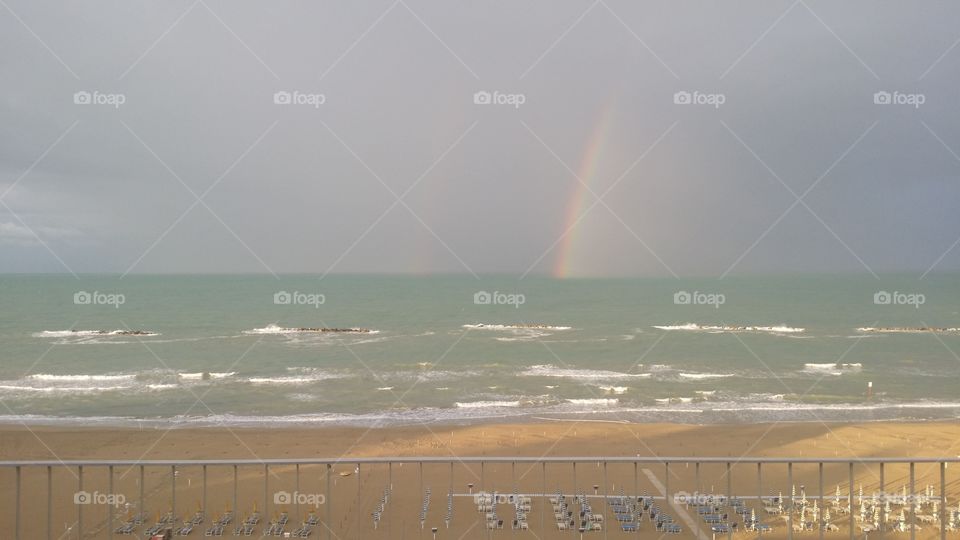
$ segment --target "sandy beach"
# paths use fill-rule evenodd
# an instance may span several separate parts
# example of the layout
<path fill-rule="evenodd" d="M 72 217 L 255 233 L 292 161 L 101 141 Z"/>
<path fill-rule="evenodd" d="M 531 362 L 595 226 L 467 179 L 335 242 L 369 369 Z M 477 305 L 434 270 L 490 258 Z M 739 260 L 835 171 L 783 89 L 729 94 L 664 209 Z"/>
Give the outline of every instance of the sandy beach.
<path fill-rule="evenodd" d="M 668 472 L 663 465 L 602 464 L 593 460 L 572 464 L 464 464 L 456 461 L 463 456 L 671 456 L 764 457 L 955 457 L 960 451 L 960 423 L 776 424 L 701 426 L 596 422 L 541 422 L 537 423 L 399 427 L 373 429 L 338 427 L 311 429 L 144 429 L 68 428 L 9 426 L 0 429 L 2 459 L 280 459 L 357 457 L 430 456 L 449 457 L 452 463 L 376 465 L 337 464 L 327 475 L 326 466 L 272 467 L 265 487 L 263 466 L 241 466 L 237 472 L 237 508 L 242 516 L 256 509 L 267 519 L 287 510 L 293 529 L 313 510 L 335 538 L 430 538 L 430 527 L 439 527 L 438 538 L 479 538 L 487 536 L 483 514 L 478 513 L 468 491 L 574 493 L 625 494 L 726 493 L 728 487 L 724 464 L 672 465 Z M 140 507 L 139 469 L 115 468 L 111 493 L 106 469 L 85 470 L 83 491 L 120 494 L 130 506 L 116 509 L 114 527 Z M 756 465 L 733 464 L 728 484 L 734 495 L 790 495 L 786 466 L 765 465 L 758 483 Z M 76 538 L 77 507 L 72 496 L 79 488 L 75 470 L 52 469 L 54 537 Z M 26 539 L 46 537 L 46 469 L 26 469 L 23 473 L 23 528 Z M 171 469 L 154 467 L 144 470 L 144 504 L 150 523 L 172 506 Z M 197 510 L 205 494 L 201 467 L 184 467 L 176 472 L 176 514 L 180 521 Z M 205 492 L 209 514 L 218 515 L 233 507 L 234 480 L 232 467 L 209 467 Z M 542 538 L 560 535 L 547 502 L 535 497 L 529 519 L 530 531 L 491 531 L 495 534 L 523 533 Z M 84 505 L 84 538 L 107 538 L 107 505 Z M 794 465 L 791 484 L 815 499 L 819 490 L 817 465 Z M 0 470 L 0 521 L 13 524 L 13 470 Z M 837 485 L 847 497 L 847 465 L 824 466 L 824 499 L 833 499 Z M 855 465 L 854 486 L 868 495 L 880 488 L 879 465 Z M 900 492 L 910 479 L 907 465 L 887 465 L 883 475 L 887 492 Z M 939 487 L 939 466 L 920 464 L 915 468 L 915 491 L 920 493 L 929 483 Z M 960 490 L 960 475 L 947 468 L 947 494 L 954 507 Z M 388 485 L 393 490 L 376 530 L 371 515 Z M 775 529 L 764 536 L 786 537 L 784 519 L 762 516 Z M 275 504 L 276 493 L 301 493 L 301 504 Z M 418 517 L 427 487 L 432 491 L 423 530 Z M 449 530 L 445 524 L 448 492 L 454 494 Z M 642 523 L 640 535 L 660 536 L 649 522 Z M 916 532 L 923 538 L 939 534 L 932 525 Z M 686 538 L 695 534 L 678 514 Z M 848 517 L 836 516 L 835 522 L 845 527 Z M 604 533 L 616 536 L 628 534 L 612 528 Z M 327 531 L 321 527 L 313 536 L 323 538 Z M 205 524 L 192 533 L 201 537 Z M 846 529 L 830 534 L 844 537 Z"/>

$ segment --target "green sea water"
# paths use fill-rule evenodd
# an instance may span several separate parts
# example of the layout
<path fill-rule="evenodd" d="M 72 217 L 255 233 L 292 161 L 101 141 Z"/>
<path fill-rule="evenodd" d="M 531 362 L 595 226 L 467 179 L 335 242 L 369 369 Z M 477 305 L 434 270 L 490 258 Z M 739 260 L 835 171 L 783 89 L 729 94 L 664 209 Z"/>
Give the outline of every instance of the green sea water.
<path fill-rule="evenodd" d="M 691 280 L 661 279 L 551 279 L 539 277 L 386 276 L 140 275 L 120 276 L 0 275 L 0 419 L 10 422 L 109 424 L 146 423 L 268 425 L 339 423 L 367 425 L 543 418 L 597 418 L 696 423 L 957 418 L 960 414 L 960 277 L 786 276 Z M 365 332 L 302 332 L 300 328 L 369 329 Z M 145 335 L 126 335 L 115 331 L 141 330 Z"/>

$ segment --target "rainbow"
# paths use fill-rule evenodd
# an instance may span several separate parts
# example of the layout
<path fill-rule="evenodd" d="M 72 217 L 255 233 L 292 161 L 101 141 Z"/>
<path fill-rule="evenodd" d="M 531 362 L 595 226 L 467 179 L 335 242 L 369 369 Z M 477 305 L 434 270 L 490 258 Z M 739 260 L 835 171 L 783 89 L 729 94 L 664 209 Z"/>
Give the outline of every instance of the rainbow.
<path fill-rule="evenodd" d="M 613 108 L 609 103 L 602 111 L 594 126 L 592 134 L 588 141 L 576 175 L 583 181 L 578 181 L 574 190 L 567 204 L 559 249 L 552 271 L 552 276 L 556 278 L 565 278 L 571 276 L 576 254 L 575 250 L 578 236 L 578 227 L 583 216 L 584 206 L 588 186 L 594 181 L 597 175 L 596 171 L 607 136 L 612 117 Z"/>

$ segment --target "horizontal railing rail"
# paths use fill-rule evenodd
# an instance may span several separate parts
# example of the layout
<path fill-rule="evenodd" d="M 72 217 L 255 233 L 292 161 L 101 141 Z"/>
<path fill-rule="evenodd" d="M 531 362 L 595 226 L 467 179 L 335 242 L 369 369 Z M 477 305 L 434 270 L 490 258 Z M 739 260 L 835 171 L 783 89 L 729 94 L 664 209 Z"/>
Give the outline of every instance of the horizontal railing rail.
<path fill-rule="evenodd" d="M 657 464 L 672 463 L 703 463 L 724 464 L 728 463 L 795 464 L 845 464 L 849 463 L 866 464 L 894 463 L 909 464 L 960 463 L 960 457 L 866 457 L 862 458 L 794 457 L 683 457 L 677 456 L 651 457 L 601 456 L 552 456 L 548 457 L 510 456 L 466 456 L 462 457 L 412 456 L 368 457 L 253 459 L 220 459 L 198 460 L 173 459 L 151 460 L 0 460 L 0 467 L 37 466 L 114 466 L 231 465 L 292 465 L 422 463 L 555 463 L 590 462 Z"/>

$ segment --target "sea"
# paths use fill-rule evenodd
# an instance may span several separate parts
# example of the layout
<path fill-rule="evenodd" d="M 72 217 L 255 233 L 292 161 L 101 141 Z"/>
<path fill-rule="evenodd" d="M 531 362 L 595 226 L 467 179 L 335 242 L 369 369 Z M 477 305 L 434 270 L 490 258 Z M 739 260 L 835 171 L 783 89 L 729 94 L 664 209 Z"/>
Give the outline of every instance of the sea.
<path fill-rule="evenodd" d="M 0 275 L 0 422 L 81 426 L 371 426 L 572 420 L 706 424 L 772 422 L 845 422 L 954 419 L 960 416 L 960 275 L 924 276 L 744 276 L 693 280 L 668 278 L 576 279 L 507 276 L 257 275 Z"/>

